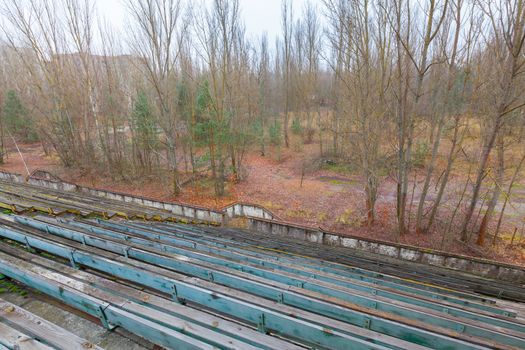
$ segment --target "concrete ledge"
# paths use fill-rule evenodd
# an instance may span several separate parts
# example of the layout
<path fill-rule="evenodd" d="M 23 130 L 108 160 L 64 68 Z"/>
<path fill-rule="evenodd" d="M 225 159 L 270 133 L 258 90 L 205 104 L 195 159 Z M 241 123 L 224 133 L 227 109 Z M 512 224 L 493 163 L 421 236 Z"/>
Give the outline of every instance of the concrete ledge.
<path fill-rule="evenodd" d="M 501 263 L 495 261 L 454 254 L 436 250 L 426 249 L 408 245 L 399 244 L 383 241 L 367 239 L 355 236 L 348 236 L 309 227 L 279 221 L 248 217 L 248 224 L 250 229 L 264 233 L 293 238 L 326 245 L 345 247 L 382 255 L 403 260 L 456 270 L 488 278 L 520 284 L 525 284 L 525 268 L 513 265 Z"/>
<path fill-rule="evenodd" d="M 0 171 L 0 179 L 3 180 L 4 180 L 17 183 L 23 183 L 25 182 L 25 178 L 21 175 L 20 174 L 16 174 Z"/>
<path fill-rule="evenodd" d="M 176 215 L 183 216 L 188 218 L 217 223 L 225 223 L 227 218 L 242 217 L 247 216 L 273 220 L 280 219 L 270 211 L 259 205 L 247 203 L 237 202 L 217 210 L 199 206 L 181 203 L 159 201 L 139 196 L 135 196 L 124 193 L 110 191 L 87 187 L 64 181 L 52 179 L 56 177 L 51 174 L 45 178 L 40 176 L 48 174 L 46 171 L 38 171 L 39 177 L 31 177 L 25 178 L 21 175 L 0 171 L 0 180 L 10 181 L 16 183 L 28 183 L 32 185 L 63 191 L 86 193 L 92 195 L 129 203 L 133 203 L 158 209 L 166 210 Z"/>
<path fill-rule="evenodd" d="M 247 203 L 234 203 L 218 210 L 180 203 L 164 202 L 127 194 L 84 187 L 68 182 L 28 177 L 27 182 L 33 185 L 65 191 L 87 193 L 93 195 L 129 203 L 133 203 L 169 211 L 174 214 L 204 221 L 225 224 L 229 218 L 240 217 L 247 217 L 249 228 L 253 230 L 325 245 L 345 247 L 409 261 L 447 268 L 489 278 L 521 284 L 525 284 L 525 268 L 484 259 L 452 254 L 445 252 L 406 245 L 329 232 L 319 228 L 308 227 L 285 222 L 280 219 L 270 211 L 261 206 Z M 0 171 L 0 179 L 16 183 L 25 183 L 26 179 L 21 175 Z"/>

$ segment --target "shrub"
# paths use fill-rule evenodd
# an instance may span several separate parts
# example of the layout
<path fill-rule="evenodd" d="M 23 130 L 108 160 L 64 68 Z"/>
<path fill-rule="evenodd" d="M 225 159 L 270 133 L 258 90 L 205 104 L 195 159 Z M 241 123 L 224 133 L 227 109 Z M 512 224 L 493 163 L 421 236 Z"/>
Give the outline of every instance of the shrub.
<path fill-rule="evenodd" d="M 275 146 L 279 146 L 281 143 L 281 124 L 277 120 L 272 124 L 270 125 L 269 129 L 269 133 L 270 143 Z"/>
<path fill-rule="evenodd" d="M 38 140 L 38 136 L 33 121 L 30 117 L 28 112 L 18 95 L 14 90 L 9 90 L 6 95 L 2 111 L 2 118 L 8 130 L 13 134 L 19 137 L 24 141 L 34 142 Z"/>
<path fill-rule="evenodd" d="M 415 146 L 413 154 L 412 161 L 413 166 L 421 168 L 425 166 L 426 159 L 429 153 L 429 145 L 425 142 L 418 142 Z"/>
<path fill-rule="evenodd" d="M 315 129 L 313 128 L 307 128 L 305 132 L 304 138 L 304 142 L 305 144 L 309 144 L 313 142 L 314 137 L 315 133 Z"/>
<path fill-rule="evenodd" d="M 292 133 L 296 135 L 300 135 L 303 133 L 303 129 L 299 119 L 298 118 L 294 118 L 296 119 L 293 119 L 291 127 Z"/>

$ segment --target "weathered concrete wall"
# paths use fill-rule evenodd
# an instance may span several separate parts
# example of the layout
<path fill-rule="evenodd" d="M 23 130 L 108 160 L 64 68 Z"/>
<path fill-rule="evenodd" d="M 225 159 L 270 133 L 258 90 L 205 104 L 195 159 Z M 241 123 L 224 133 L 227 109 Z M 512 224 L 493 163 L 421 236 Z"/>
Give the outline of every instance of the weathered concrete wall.
<path fill-rule="evenodd" d="M 26 182 L 32 185 L 64 191 L 86 193 L 92 195 L 125 202 L 132 203 L 169 211 L 176 215 L 199 220 L 220 223 L 224 223 L 227 218 L 233 218 L 239 216 L 243 217 L 248 216 L 273 220 L 278 219 L 275 215 L 263 207 L 252 204 L 244 203 L 235 203 L 218 210 L 186 204 L 169 202 L 158 201 L 138 196 L 81 186 L 73 183 L 62 181 L 52 180 L 41 178 L 29 177 Z M 26 179 L 22 175 L 5 172 L 0 172 L 0 179 L 20 183 L 24 183 Z M 39 172 L 45 173 L 43 170 Z"/>
<path fill-rule="evenodd" d="M 228 217 L 232 218 L 238 216 L 246 216 L 259 218 L 273 220 L 278 219 L 275 215 L 266 209 L 260 206 L 252 204 L 242 203 L 235 203 L 228 206 L 223 209 L 223 210 Z"/>
<path fill-rule="evenodd" d="M 458 270 L 490 278 L 525 284 L 525 269 L 511 265 L 498 263 L 494 261 L 463 256 L 405 245 L 350 236 L 345 236 L 319 229 L 286 223 L 281 220 L 269 210 L 257 205 L 245 203 L 235 203 L 219 210 L 177 203 L 172 203 L 152 200 L 138 196 L 80 186 L 69 182 L 30 178 L 28 182 L 33 185 L 65 191 L 75 191 L 129 203 L 133 203 L 169 211 L 176 215 L 199 220 L 225 224 L 228 218 L 241 217 L 246 217 L 250 228 L 257 231 L 298 239 L 321 244 L 351 248 L 400 259 Z M 20 183 L 26 182 L 22 175 L 0 172 L 0 179 Z"/>
<path fill-rule="evenodd" d="M 29 178 L 27 182 L 32 185 L 49 188 L 57 190 L 66 191 L 77 191 L 79 187 L 75 184 L 61 181 L 52 181 L 48 180 L 40 179 Z"/>
<path fill-rule="evenodd" d="M 3 180 L 19 183 L 21 183 L 25 182 L 25 180 L 23 176 L 19 174 L 15 174 L 6 172 L 0 171 L 0 179 Z"/>
<path fill-rule="evenodd" d="M 446 253 L 446 252 L 387 242 L 368 239 L 352 236 L 345 236 L 323 230 L 271 220 L 248 217 L 249 228 L 256 231 L 318 243 L 333 246 L 346 247 L 408 261 L 448 268 L 489 278 L 521 284 L 525 284 L 525 269 L 518 266 L 500 263 L 494 261 Z"/>

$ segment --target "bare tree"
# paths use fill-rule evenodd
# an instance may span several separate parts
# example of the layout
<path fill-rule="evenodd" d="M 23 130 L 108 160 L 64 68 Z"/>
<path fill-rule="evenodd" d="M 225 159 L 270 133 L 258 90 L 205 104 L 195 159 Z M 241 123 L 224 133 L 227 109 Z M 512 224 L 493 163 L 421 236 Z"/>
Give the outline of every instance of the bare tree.
<path fill-rule="evenodd" d="M 131 0 L 126 3 L 135 24 L 132 28 L 129 44 L 135 54 L 142 58 L 144 73 L 150 83 L 156 98 L 159 115 L 159 124 L 163 129 L 166 141 L 168 162 L 173 174 L 172 187 L 175 194 L 181 192 L 178 178 L 178 167 L 176 147 L 177 127 L 176 107 L 174 99 L 175 89 L 173 82 L 177 74 L 176 64 L 179 57 L 181 45 L 189 22 L 183 18 L 183 8 L 180 0 Z"/>
<path fill-rule="evenodd" d="M 231 162 L 233 175 L 237 179 L 239 166 L 233 140 L 235 134 L 231 132 L 240 115 L 239 104 L 236 93 L 241 94 L 239 83 L 243 62 L 246 58 L 246 49 L 244 40 L 244 27 L 240 21 L 239 10 L 239 4 L 237 0 L 215 0 L 209 10 L 205 9 L 201 16 L 200 20 L 195 21 L 196 32 L 199 42 L 198 49 L 203 60 L 207 67 L 210 85 L 205 84 L 202 91 L 205 96 L 207 113 L 209 118 L 206 126 L 212 172 L 215 183 L 215 192 L 217 196 L 222 196 L 224 192 L 225 171 L 228 155 Z"/>
<path fill-rule="evenodd" d="M 427 170 L 420 196 L 418 206 L 416 217 L 416 232 L 419 233 L 427 231 L 433 220 L 441 199 L 448 180 L 457 143 L 459 119 L 459 113 L 462 112 L 454 101 L 464 94 L 464 91 L 468 77 L 468 73 L 462 78 L 461 71 L 458 67 L 459 54 L 466 54 L 466 59 L 462 63 L 468 66 L 469 52 L 469 48 L 471 41 L 468 35 L 460 48 L 460 38 L 463 29 L 462 24 L 463 0 L 451 0 L 449 14 L 446 18 L 443 25 L 444 29 L 439 41 L 441 60 L 446 61 L 446 83 L 442 105 L 439 109 L 436 121 L 431 124 L 431 141 L 433 138 L 433 143 L 430 162 L 426 165 Z M 432 209 L 432 213 L 427 226 L 423 226 L 423 217 L 426 200 L 431 183 L 432 178 L 434 175 L 439 148 L 441 144 L 442 136 L 449 113 L 455 113 L 455 124 L 451 150 L 448 157 L 447 166 L 442 179 L 441 187 Z M 448 44 L 450 33 L 452 31 L 452 45 Z M 454 91 L 458 84 L 462 86 L 458 91 Z M 435 89 L 440 89 L 438 85 Z"/>
<path fill-rule="evenodd" d="M 514 2 L 480 3 L 480 10 L 484 12 L 490 23 L 489 27 L 490 35 L 487 39 L 489 65 L 485 69 L 491 69 L 492 77 L 496 83 L 491 89 L 496 107 L 491 113 L 490 127 L 484 140 L 475 181 L 473 186 L 472 195 L 461 230 L 461 239 L 466 242 L 468 238 L 468 231 L 474 211 L 478 203 L 482 183 L 486 176 L 488 161 L 506 117 L 509 113 L 524 106 L 522 94 L 518 89 L 518 79 L 523 72 L 525 63 L 523 52 L 525 37 L 525 4 L 523 0 L 519 0 Z M 479 229 L 477 244 L 483 245 L 486 231 L 486 224 Z M 493 211 L 493 205 L 499 196 L 499 189 L 493 195 L 494 200 L 489 205 L 489 210 Z"/>
<path fill-rule="evenodd" d="M 282 10 L 282 20 L 283 42 L 282 48 L 283 50 L 282 56 L 283 62 L 284 92 L 285 105 L 284 108 L 284 120 L 283 125 L 285 146 L 289 148 L 289 137 L 288 133 L 290 105 L 290 78 L 291 72 L 292 50 L 293 20 L 293 13 L 292 2 L 289 0 L 283 0 L 281 8 Z"/>
<path fill-rule="evenodd" d="M 373 6 L 367 1 L 324 1 L 332 24 L 330 36 L 332 46 L 336 52 L 336 62 L 331 66 L 341 84 L 337 92 L 339 101 L 347 101 L 345 104 L 339 102 L 334 113 L 339 112 L 341 107 L 347 114 L 346 119 L 350 126 L 351 134 L 348 141 L 352 145 L 351 152 L 358 156 L 365 181 L 364 190 L 366 198 L 366 208 L 367 224 L 372 225 L 375 219 L 375 204 L 377 199 L 381 173 L 386 166 L 385 161 L 385 151 L 381 149 L 381 143 L 385 141 L 386 131 L 385 125 L 389 123 L 387 115 L 388 106 L 386 96 L 391 78 L 391 48 L 390 29 L 386 22 L 386 13 L 383 6 Z"/>
<path fill-rule="evenodd" d="M 77 7 L 78 12 L 67 14 L 62 13 L 63 9 L 67 8 L 68 2 L 58 2 L 47 0 L 37 1 L 6 1 L 3 5 L 2 10 L 7 22 L 2 28 L 12 49 L 16 51 L 21 62 L 32 78 L 32 83 L 38 93 L 42 103 L 35 106 L 40 115 L 46 122 L 41 124 L 45 126 L 39 130 L 53 146 L 66 166 L 71 166 L 80 163 L 92 154 L 88 149 L 90 148 L 89 123 L 85 118 L 83 123 L 77 119 L 73 110 L 79 107 L 74 101 L 79 95 L 78 90 L 70 85 L 76 86 L 75 81 L 71 80 L 67 70 L 74 69 L 77 61 L 75 56 L 64 54 L 70 51 L 71 37 L 85 36 L 87 32 L 80 33 L 81 29 L 90 31 L 88 22 L 83 28 L 68 26 L 66 22 L 62 21 L 60 14 L 64 14 L 64 18 L 86 15 L 84 11 L 89 8 L 89 2 L 85 3 L 86 7 Z M 83 37 L 83 43 L 90 41 Z"/>
<path fill-rule="evenodd" d="M 396 68 L 396 75 L 397 87 L 395 93 L 397 104 L 397 128 L 398 138 L 397 206 L 398 233 L 403 234 L 407 231 L 406 222 L 406 208 L 408 184 L 408 175 L 411 169 L 415 125 L 420 101 L 424 93 L 424 79 L 429 71 L 430 67 L 438 63 L 436 55 L 432 56 L 432 44 L 441 29 L 448 10 L 448 0 L 440 2 L 436 0 L 429 1 L 422 17 L 420 30 L 412 28 L 419 23 L 413 23 L 413 13 L 410 2 L 393 1 L 393 8 L 394 18 L 390 17 L 389 21 L 395 34 L 397 55 Z M 409 102 L 409 92 L 413 92 L 412 98 Z M 421 33 L 421 37 L 413 33 Z"/>

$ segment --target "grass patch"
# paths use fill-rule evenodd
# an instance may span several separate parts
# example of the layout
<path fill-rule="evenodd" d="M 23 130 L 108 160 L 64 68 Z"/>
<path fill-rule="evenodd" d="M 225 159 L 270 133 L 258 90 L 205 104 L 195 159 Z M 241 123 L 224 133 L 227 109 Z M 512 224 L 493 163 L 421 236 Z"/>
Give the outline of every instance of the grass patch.
<path fill-rule="evenodd" d="M 196 179 L 194 183 L 195 187 L 193 187 L 195 190 L 200 196 L 211 197 L 215 198 L 215 180 L 209 177 L 202 178 Z M 229 197 L 231 194 L 232 183 L 226 179 L 224 182 L 224 195 L 221 197 L 225 198 Z M 187 184 L 188 187 L 192 187 L 192 183 L 191 182 Z"/>
<path fill-rule="evenodd" d="M 519 183 L 520 182 L 515 182 L 514 184 L 513 182 L 512 189 L 525 189 L 525 184 Z"/>
<path fill-rule="evenodd" d="M 321 166 L 321 170 L 331 171 L 332 172 L 340 174 L 348 175 L 353 174 L 356 172 L 356 168 L 349 163 L 345 163 L 330 161 L 325 161 Z"/>
<path fill-rule="evenodd" d="M 319 212 L 317 215 L 317 221 L 319 222 L 323 222 L 327 221 L 328 217 L 328 214 L 325 212 Z"/>
<path fill-rule="evenodd" d="M 341 224 L 347 226 L 355 227 L 359 227 L 362 225 L 361 224 L 359 216 L 353 209 L 349 208 L 344 211 L 341 215 L 337 217 L 336 222 L 337 224 Z"/>
<path fill-rule="evenodd" d="M 286 216 L 294 218 L 310 219 L 315 218 L 315 216 L 312 211 L 311 211 L 307 209 L 299 209 L 297 210 L 287 210 L 286 212 Z"/>
<path fill-rule="evenodd" d="M 0 275 L 0 294 L 7 293 L 13 293 L 25 297 L 28 295 L 28 291 L 22 286 L 20 286 L 6 277 L 2 275 Z"/>
<path fill-rule="evenodd" d="M 270 201 L 263 201 L 259 204 L 267 209 L 272 211 L 277 210 L 281 210 L 285 208 L 282 205 L 274 203 Z"/>
<path fill-rule="evenodd" d="M 350 185 L 357 184 L 357 181 L 351 180 L 346 180 L 332 179 L 328 181 L 330 184 L 337 185 Z"/>

